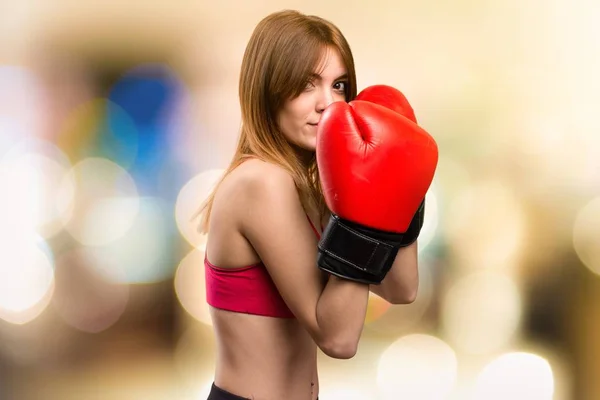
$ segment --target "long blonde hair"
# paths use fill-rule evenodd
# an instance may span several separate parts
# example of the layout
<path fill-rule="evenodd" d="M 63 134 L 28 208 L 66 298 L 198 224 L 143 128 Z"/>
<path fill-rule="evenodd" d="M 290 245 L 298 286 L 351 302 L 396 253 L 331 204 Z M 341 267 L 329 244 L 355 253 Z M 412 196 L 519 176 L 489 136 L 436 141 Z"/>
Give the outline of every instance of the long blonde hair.
<path fill-rule="evenodd" d="M 315 155 L 308 162 L 302 161 L 280 131 L 277 122 L 277 116 L 286 101 L 300 95 L 319 62 L 325 47 L 332 47 L 338 51 L 347 70 L 346 102 L 352 100 L 356 95 L 356 80 L 354 62 L 350 47 L 339 29 L 329 21 L 316 16 L 305 15 L 296 11 L 286 10 L 267 15 L 256 27 L 246 48 L 242 62 L 239 84 L 239 96 L 242 124 L 239 140 L 232 161 L 215 187 L 195 216 L 203 214 L 199 229 L 203 233 L 208 232 L 209 222 L 216 190 L 225 177 L 248 158 L 253 157 L 279 165 L 290 173 L 294 180 L 304 208 L 314 205 L 322 216 L 326 210 L 326 205 L 323 197 Z"/>

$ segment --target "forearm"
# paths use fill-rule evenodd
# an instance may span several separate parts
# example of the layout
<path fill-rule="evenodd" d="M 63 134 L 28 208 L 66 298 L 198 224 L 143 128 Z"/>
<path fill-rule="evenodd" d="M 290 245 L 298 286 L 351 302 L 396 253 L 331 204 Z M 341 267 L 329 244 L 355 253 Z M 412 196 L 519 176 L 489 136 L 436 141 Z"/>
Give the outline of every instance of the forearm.
<path fill-rule="evenodd" d="M 397 255 L 391 268 L 381 284 L 371 286 L 371 291 L 382 297 L 389 302 L 395 304 L 403 304 L 412 303 L 415 299 L 417 294 L 419 282 L 418 265 L 418 254 L 417 241 L 406 247 L 401 248 Z"/>
<path fill-rule="evenodd" d="M 362 332 L 368 301 L 369 285 L 358 283 L 330 276 L 328 281 L 317 303 L 316 315 L 321 341 L 319 345 L 326 354 L 336 358 L 350 358 L 355 354 L 358 341 Z"/>

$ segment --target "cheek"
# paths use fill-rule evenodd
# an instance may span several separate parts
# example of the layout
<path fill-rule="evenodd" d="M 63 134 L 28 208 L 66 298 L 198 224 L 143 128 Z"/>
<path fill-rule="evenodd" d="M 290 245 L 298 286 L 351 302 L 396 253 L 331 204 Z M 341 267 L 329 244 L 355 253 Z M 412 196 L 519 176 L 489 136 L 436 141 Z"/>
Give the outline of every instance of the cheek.
<path fill-rule="evenodd" d="M 345 95 L 339 93 L 335 93 L 333 96 L 333 100 L 334 102 L 341 101 L 346 101 L 346 99 Z"/>
<path fill-rule="evenodd" d="M 285 137 L 289 140 L 293 140 L 298 135 L 298 131 L 300 126 L 299 118 L 296 111 L 292 108 L 287 108 L 281 112 L 278 122 L 279 128 Z"/>
<path fill-rule="evenodd" d="M 304 93 L 287 104 L 280 114 L 279 123 L 280 127 L 288 138 L 298 135 L 304 128 L 310 120 L 314 110 L 314 100 L 310 93 Z"/>
<path fill-rule="evenodd" d="M 311 93 L 304 93 L 296 99 L 294 103 L 292 108 L 295 119 L 300 123 L 306 121 L 311 114 L 314 109 L 315 105 L 315 101 Z"/>

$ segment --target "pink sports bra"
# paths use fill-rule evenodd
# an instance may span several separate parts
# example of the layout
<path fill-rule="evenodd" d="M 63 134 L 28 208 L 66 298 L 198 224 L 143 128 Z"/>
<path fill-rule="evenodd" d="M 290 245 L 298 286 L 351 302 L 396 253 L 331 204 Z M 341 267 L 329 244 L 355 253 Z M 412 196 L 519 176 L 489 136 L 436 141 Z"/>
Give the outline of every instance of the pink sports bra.
<path fill-rule="evenodd" d="M 216 308 L 236 312 L 280 318 L 294 318 L 295 316 L 287 306 L 279 293 L 266 268 L 262 262 L 247 266 L 236 268 L 221 268 L 211 264 L 205 255 L 205 268 L 206 296 L 208 304 Z M 318 239 L 321 238 L 311 220 L 306 216 Z"/>

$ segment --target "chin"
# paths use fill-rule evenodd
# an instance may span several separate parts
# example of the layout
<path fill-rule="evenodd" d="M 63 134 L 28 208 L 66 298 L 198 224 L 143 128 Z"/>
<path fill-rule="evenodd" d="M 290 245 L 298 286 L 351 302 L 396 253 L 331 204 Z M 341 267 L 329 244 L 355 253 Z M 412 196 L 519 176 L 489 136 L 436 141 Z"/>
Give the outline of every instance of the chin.
<path fill-rule="evenodd" d="M 298 136 L 292 140 L 288 140 L 288 144 L 289 142 L 296 151 L 303 154 L 308 153 L 313 153 L 316 151 L 317 137 L 315 134 L 311 135 L 303 134 L 305 135 Z"/>
<path fill-rule="evenodd" d="M 308 151 L 315 152 L 316 150 L 317 139 L 315 135 L 314 137 L 308 139 L 303 147 Z"/>
<path fill-rule="evenodd" d="M 315 152 L 316 150 L 316 137 L 312 139 L 307 139 L 300 142 L 295 143 L 295 147 L 302 151 L 311 152 Z"/>
<path fill-rule="evenodd" d="M 310 152 L 316 152 L 316 143 L 312 143 L 304 147 L 304 149 Z"/>

